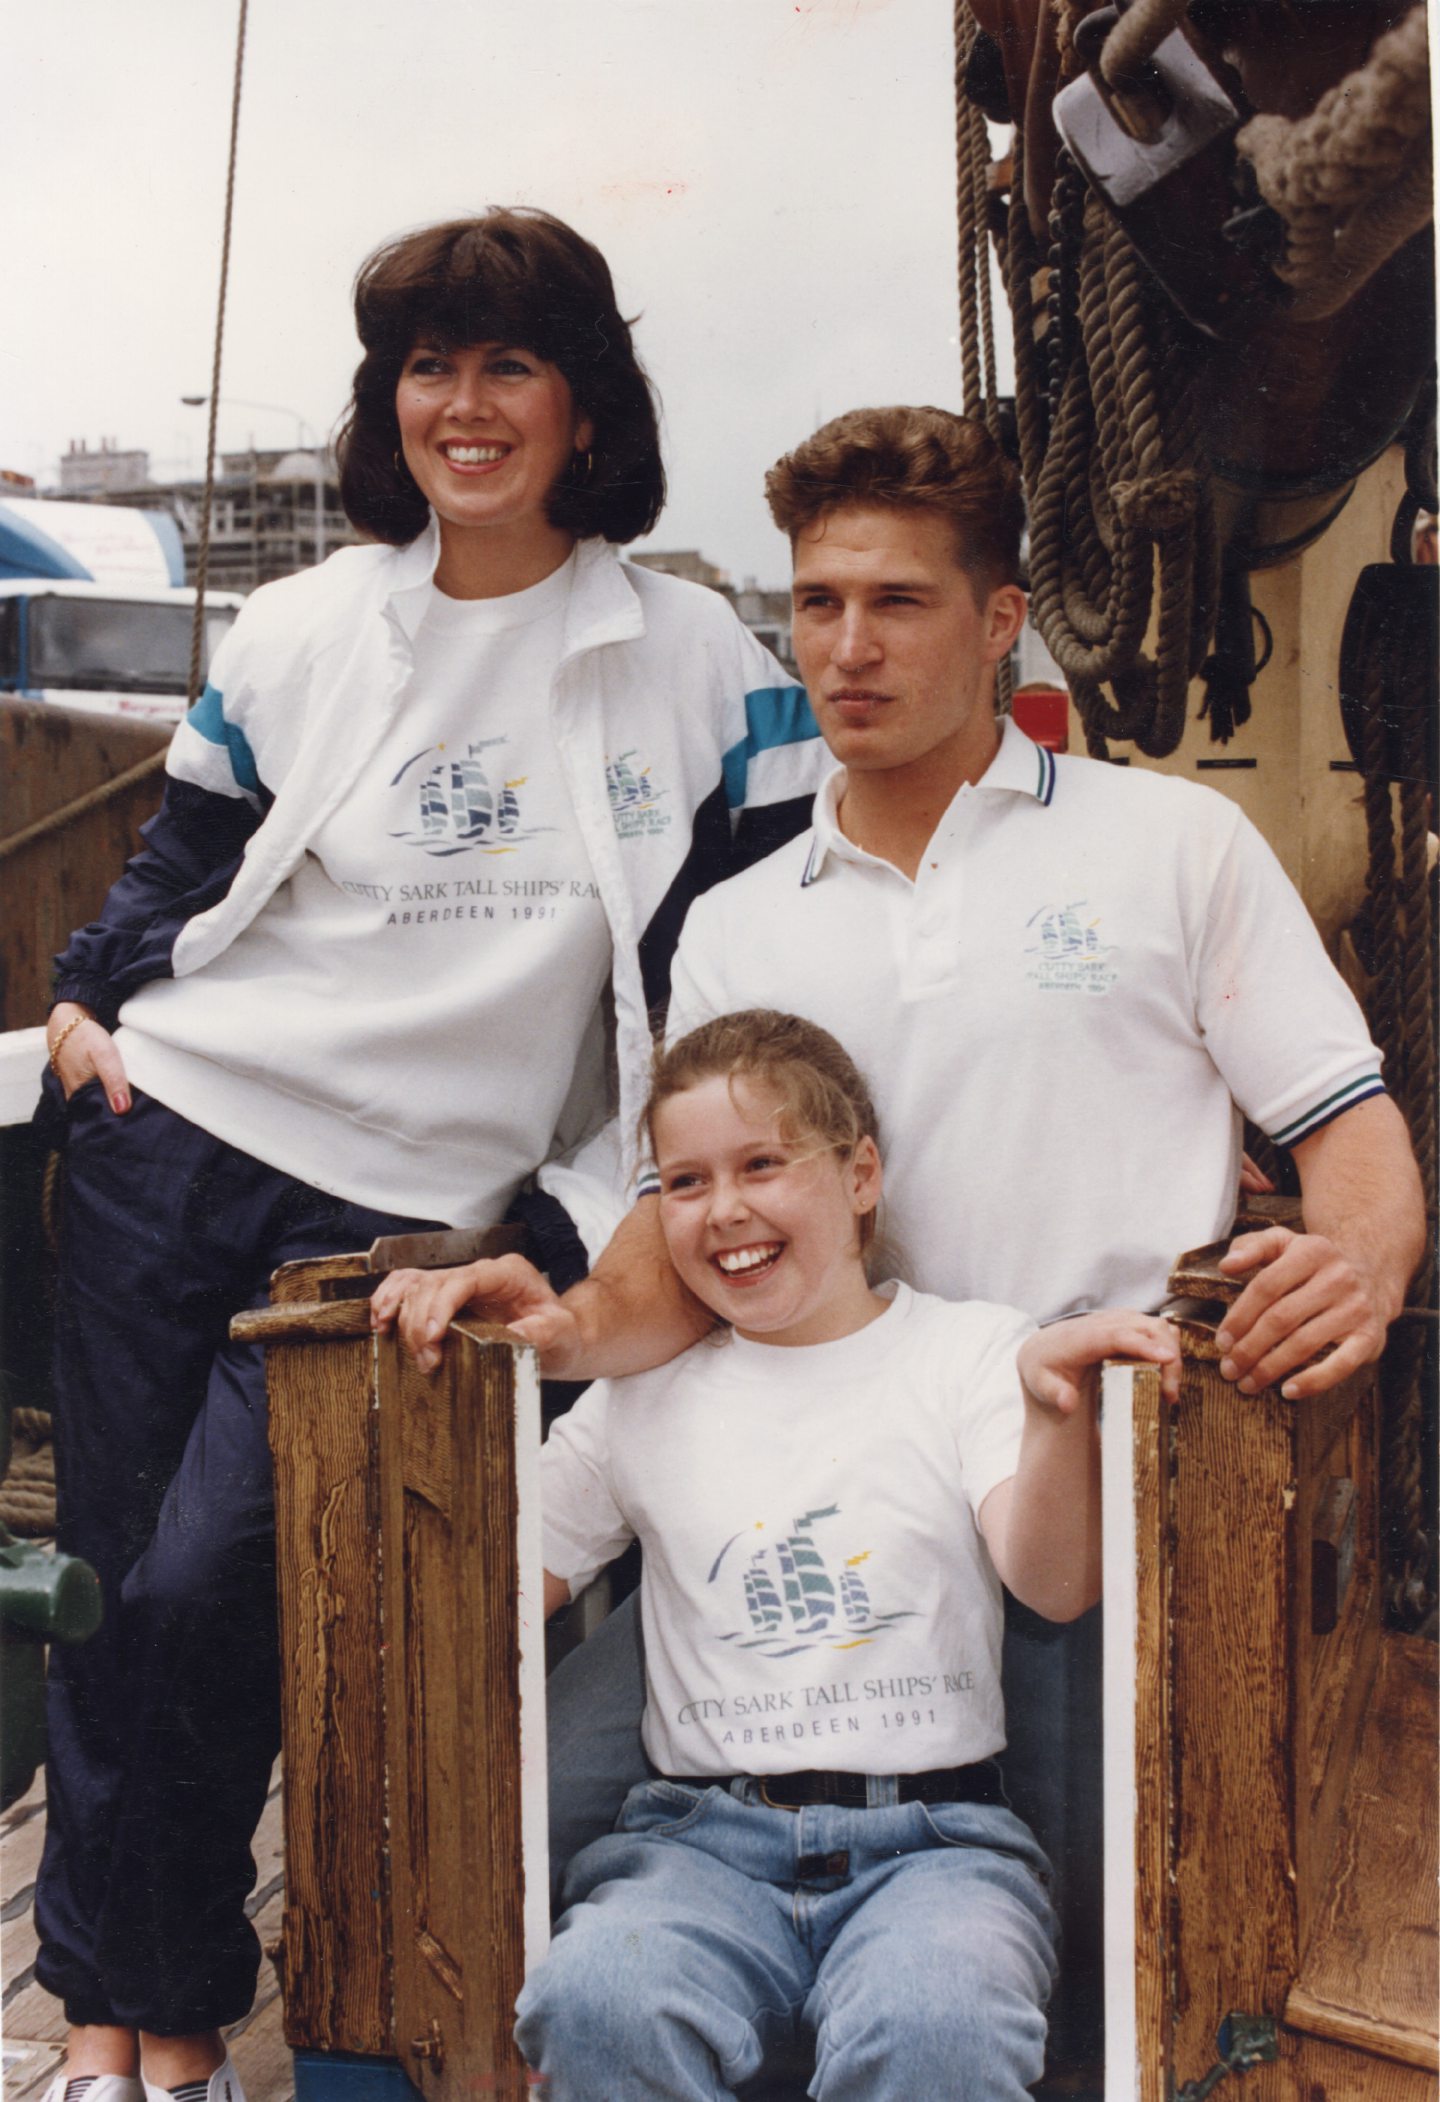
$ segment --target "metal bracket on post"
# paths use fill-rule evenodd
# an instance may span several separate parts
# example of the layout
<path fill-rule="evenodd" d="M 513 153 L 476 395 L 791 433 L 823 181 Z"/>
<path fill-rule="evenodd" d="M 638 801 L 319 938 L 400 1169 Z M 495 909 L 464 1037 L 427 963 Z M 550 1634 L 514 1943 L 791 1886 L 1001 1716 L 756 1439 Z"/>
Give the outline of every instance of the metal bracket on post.
<path fill-rule="evenodd" d="M 1215 2040 L 1221 2061 L 1198 2081 L 1189 2082 L 1175 2092 L 1174 2102 L 1203 2102 L 1229 2073 L 1245 2070 L 1278 2059 L 1278 2025 L 1272 2017 L 1231 2011 L 1221 2023 Z"/>

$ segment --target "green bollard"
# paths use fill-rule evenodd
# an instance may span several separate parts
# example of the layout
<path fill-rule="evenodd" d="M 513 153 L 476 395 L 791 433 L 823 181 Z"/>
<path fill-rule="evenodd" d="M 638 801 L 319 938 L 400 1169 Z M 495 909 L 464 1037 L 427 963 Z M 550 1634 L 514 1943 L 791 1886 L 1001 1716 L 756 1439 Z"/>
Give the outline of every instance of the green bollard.
<path fill-rule="evenodd" d="M 54 1554 L 17 1540 L 0 1526 L 0 1670 L 3 1674 L 3 1699 L 0 1703 L 0 1811 L 27 1791 L 45 1754 L 44 1699 L 44 1646 L 47 1641 L 78 1642 L 92 1635 L 101 1622 L 102 1606 L 99 1582 L 89 1565 L 75 1557 Z"/>

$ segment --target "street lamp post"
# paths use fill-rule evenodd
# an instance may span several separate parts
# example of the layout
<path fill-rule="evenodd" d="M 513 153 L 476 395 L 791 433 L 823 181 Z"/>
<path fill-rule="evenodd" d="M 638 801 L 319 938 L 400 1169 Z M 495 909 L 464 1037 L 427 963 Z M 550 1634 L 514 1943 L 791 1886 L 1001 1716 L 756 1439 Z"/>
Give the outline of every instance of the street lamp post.
<path fill-rule="evenodd" d="M 293 407 L 230 396 L 222 396 L 217 399 L 221 406 L 240 407 L 288 416 L 296 422 L 297 448 L 310 450 L 315 461 L 315 492 L 314 511 L 315 563 L 322 562 L 325 554 L 325 449 L 314 438 L 313 427 Z M 181 396 L 182 405 L 197 407 L 207 406 L 210 400 L 209 394 Z M 258 531 L 257 527 L 257 562 L 258 566 Z"/>

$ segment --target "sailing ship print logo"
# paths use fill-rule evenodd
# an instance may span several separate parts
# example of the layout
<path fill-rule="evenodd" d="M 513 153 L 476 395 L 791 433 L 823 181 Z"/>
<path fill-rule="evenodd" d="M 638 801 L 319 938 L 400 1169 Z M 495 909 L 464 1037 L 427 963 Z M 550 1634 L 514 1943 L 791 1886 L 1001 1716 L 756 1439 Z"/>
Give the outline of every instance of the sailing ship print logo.
<path fill-rule="evenodd" d="M 671 821 L 671 813 L 658 807 L 668 791 L 655 787 L 646 762 L 636 763 L 636 752 L 633 748 L 614 759 L 606 759 L 606 783 L 610 807 L 618 836 L 623 840 L 639 836 L 652 836 L 667 829 Z"/>
<path fill-rule="evenodd" d="M 719 1639 L 770 1657 L 787 1657 L 817 1648 L 844 1650 L 866 1646 L 896 1622 L 913 1616 L 910 1612 L 876 1613 L 861 1568 L 869 1559 L 868 1552 L 851 1555 L 836 1568 L 816 1542 L 813 1530 L 820 1522 L 840 1515 L 840 1506 L 833 1504 L 805 1512 L 795 1519 L 789 1532 L 754 1550 L 740 1572 L 744 1623 Z M 706 1581 L 716 1582 L 732 1546 L 744 1536 L 738 1532 L 721 1548 Z"/>
<path fill-rule="evenodd" d="M 405 762 L 389 784 L 393 789 L 409 776 L 409 789 L 415 793 L 415 826 L 394 831 L 390 835 L 438 859 L 477 850 L 492 854 L 512 852 L 525 841 L 554 827 L 523 827 L 520 791 L 528 785 L 526 776 L 493 781 L 480 755 L 491 747 L 503 745 L 509 740 L 498 737 L 471 742 L 459 756 L 449 753 L 443 744 L 426 748 Z M 433 764 L 417 776 L 411 771 L 429 758 Z"/>
<path fill-rule="evenodd" d="M 1066 903 L 1039 907 L 1025 925 L 1033 937 L 1024 952 L 1032 961 L 1027 977 L 1042 990 L 1104 994 L 1118 981 L 1118 969 L 1109 961 L 1116 946 L 1101 939 L 1099 915 L 1087 918 L 1088 902 L 1080 898 Z"/>

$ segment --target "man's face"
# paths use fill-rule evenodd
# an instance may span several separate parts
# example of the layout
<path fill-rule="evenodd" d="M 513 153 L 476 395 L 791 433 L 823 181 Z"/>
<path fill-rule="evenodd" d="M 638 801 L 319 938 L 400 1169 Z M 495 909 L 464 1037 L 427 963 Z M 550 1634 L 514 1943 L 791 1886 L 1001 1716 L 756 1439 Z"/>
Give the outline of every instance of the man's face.
<path fill-rule="evenodd" d="M 969 574 L 959 566 L 952 523 L 934 510 L 856 507 L 832 512 L 798 534 L 794 548 L 793 647 L 817 720 L 830 752 L 854 774 L 915 767 L 933 788 L 944 775 L 952 785 L 979 778 L 997 749 L 991 669 L 1008 648 L 1023 615 L 1024 598 L 1013 585 L 979 597 Z"/>

